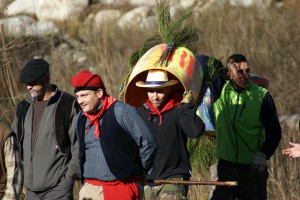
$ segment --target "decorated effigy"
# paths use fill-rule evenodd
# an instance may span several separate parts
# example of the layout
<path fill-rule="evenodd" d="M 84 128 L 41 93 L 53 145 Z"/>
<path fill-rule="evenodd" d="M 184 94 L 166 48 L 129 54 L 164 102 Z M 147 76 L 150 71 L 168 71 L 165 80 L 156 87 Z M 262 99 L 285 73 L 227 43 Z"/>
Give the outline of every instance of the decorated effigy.
<path fill-rule="evenodd" d="M 202 105 L 204 95 L 207 95 L 206 91 L 207 85 L 219 77 L 222 72 L 222 67 L 219 69 L 220 62 L 213 58 L 208 59 L 207 62 L 200 64 L 201 58 L 196 53 L 198 49 L 197 45 L 198 35 L 198 31 L 195 27 L 188 25 L 183 25 L 183 22 L 191 16 L 193 12 L 188 12 L 179 19 L 173 22 L 170 17 L 169 4 L 165 1 L 157 1 L 158 15 L 157 19 L 158 29 L 158 35 L 148 39 L 144 43 L 141 48 L 132 54 L 129 59 L 129 70 L 123 79 L 121 85 L 119 98 L 125 102 L 135 107 L 141 106 L 147 99 L 147 93 L 144 88 L 136 86 L 136 81 L 145 80 L 149 70 L 157 69 L 167 71 L 169 79 L 176 79 L 179 84 L 174 85 L 172 91 L 176 99 L 182 99 L 184 95 L 188 92 L 192 94 L 193 102 L 197 105 Z M 206 118 L 208 121 L 212 118 Z"/>
<path fill-rule="evenodd" d="M 141 49 L 133 53 L 129 60 L 129 71 L 126 75 L 121 85 L 120 96 L 123 100 L 125 102 L 137 107 L 139 106 L 147 100 L 147 94 L 143 88 L 138 87 L 134 84 L 139 80 L 145 80 L 149 70 L 156 69 L 167 71 L 169 79 L 175 79 L 180 83 L 176 85 L 173 91 L 175 96 L 179 99 L 182 99 L 184 92 L 190 91 L 193 97 L 193 102 L 199 102 L 200 90 L 201 90 L 203 75 L 199 62 L 195 55 L 196 51 L 195 45 L 198 38 L 198 30 L 192 26 L 185 26 L 182 24 L 184 20 L 191 16 L 192 12 L 187 13 L 183 17 L 176 21 L 171 21 L 170 17 L 169 6 L 165 1 L 161 2 L 157 2 L 158 10 L 158 29 L 159 35 L 145 41 L 145 42 Z"/>
<path fill-rule="evenodd" d="M 145 80 L 149 70 L 157 69 L 167 71 L 169 79 L 177 80 L 179 84 L 176 84 L 173 89 L 173 93 L 177 99 L 182 99 L 184 95 L 189 92 L 192 94 L 194 104 L 199 105 L 196 111 L 197 115 L 202 119 L 206 126 L 206 135 L 215 136 L 214 121 L 214 116 L 212 108 L 213 103 L 218 97 L 225 82 L 225 68 L 221 61 L 211 56 L 197 54 L 197 48 L 196 44 L 198 39 L 198 31 L 195 27 L 188 25 L 183 25 L 183 22 L 191 16 L 193 12 L 189 12 L 176 21 L 171 21 L 169 4 L 165 1 L 159 1 L 157 4 L 158 12 L 157 21 L 159 34 L 146 40 L 140 49 L 136 51 L 130 56 L 128 64 L 129 68 L 128 72 L 124 77 L 121 84 L 119 98 L 125 102 L 135 107 L 141 106 L 147 99 L 147 93 L 144 88 L 136 86 L 136 81 Z M 269 82 L 265 79 L 257 75 L 251 74 L 251 78 L 253 82 L 263 87 L 268 88 Z"/>
<path fill-rule="evenodd" d="M 182 99 L 184 92 L 189 90 L 192 92 L 193 98 L 196 101 L 198 98 L 202 83 L 202 72 L 200 67 L 198 61 L 192 52 L 188 49 L 184 47 L 178 47 L 173 50 L 168 59 L 168 63 L 157 63 L 157 62 L 162 54 L 167 49 L 169 44 L 159 44 L 146 52 L 137 63 L 132 70 L 130 75 L 128 79 L 127 85 L 124 91 L 124 96 L 123 98 L 125 102 L 137 107 L 139 106 L 147 100 L 147 93 L 143 91 L 145 89 L 136 86 L 135 83 L 139 80 L 145 80 L 148 70 L 157 69 L 164 70 L 168 72 L 169 79 L 174 79 L 178 80 L 180 84 L 175 84 L 173 91 L 177 98 L 178 99 Z"/>

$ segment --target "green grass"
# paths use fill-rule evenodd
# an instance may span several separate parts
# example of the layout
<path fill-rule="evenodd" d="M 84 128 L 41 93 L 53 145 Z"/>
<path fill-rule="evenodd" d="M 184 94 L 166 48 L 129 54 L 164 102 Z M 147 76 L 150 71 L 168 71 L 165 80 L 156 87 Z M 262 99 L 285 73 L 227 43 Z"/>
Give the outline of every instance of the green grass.
<path fill-rule="evenodd" d="M 188 141 L 188 145 L 187 145 L 190 155 L 191 164 L 194 171 L 195 170 L 204 169 L 202 168 L 208 169 L 212 164 L 216 162 L 215 143 L 215 139 L 207 136 L 201 136 L 201 137 L 197 139 L 193 139 L 189 138 Z"/>

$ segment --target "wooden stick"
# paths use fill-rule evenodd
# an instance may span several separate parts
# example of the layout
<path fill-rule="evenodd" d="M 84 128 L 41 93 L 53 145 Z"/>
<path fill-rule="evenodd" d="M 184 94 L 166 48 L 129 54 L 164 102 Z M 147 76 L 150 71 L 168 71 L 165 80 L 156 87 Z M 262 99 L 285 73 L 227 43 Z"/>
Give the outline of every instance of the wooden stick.
<path fill-rule="evenodd" d="M 211 185 L 222 186 L 226 186 L 230 187 L 233 186 L 237 186 L 237 181 L 226 181 L 222 182 L 218 181 L 185 181 L 169 180 L 153 180 L 153 183 L 160 184 L 175 184 L 192 185 Z"/>

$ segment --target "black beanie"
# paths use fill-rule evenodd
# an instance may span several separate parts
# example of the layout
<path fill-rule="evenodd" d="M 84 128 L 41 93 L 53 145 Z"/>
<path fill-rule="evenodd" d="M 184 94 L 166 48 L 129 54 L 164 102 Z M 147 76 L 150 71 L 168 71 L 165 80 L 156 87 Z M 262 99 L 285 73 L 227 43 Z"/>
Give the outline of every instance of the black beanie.
<path fill-rule="evenodd" d="M 49 66 L 48 62 L 43 59 L 33 59 L 31 60 L 25 64 L 20 73 L 20 82 L 24 84 L 27 84 L 37 80 L 47 73 L 48 71 L 49 73 Z"/>

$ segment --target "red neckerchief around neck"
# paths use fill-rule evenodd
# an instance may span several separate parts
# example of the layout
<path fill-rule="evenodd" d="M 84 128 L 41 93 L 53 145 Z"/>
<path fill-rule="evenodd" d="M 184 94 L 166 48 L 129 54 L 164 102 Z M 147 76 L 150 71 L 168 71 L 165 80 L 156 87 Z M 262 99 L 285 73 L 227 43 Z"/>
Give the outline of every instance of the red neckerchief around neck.
<path fill-rule="evenodd" d="M 90 120 L 89 123 L 85 129 L 85 134 L 87 134 L 87 131 L 90 126 L 92 125 L 96 126 L 94 128 L 95 131 L 94 131 L 96 138 L 99 138 L 100 136 L 100 124 L 99 120 L 105 112 L 116 100 L 116 99 L 108 95 L 107 94 L 103 101 L 102 106 L 100 110 L 96 115 L 90 114 L 84 112 L 84 115 Z"/>
<path fill-rule="evenodd" d="M 179 105 L 180 102 L 176 101 L 174 98 L 170 98 L 170 99 L 164 107 L 160 110 L 154 106 L 152 104 L 149 99 L 146 102 L 147 106 L 148 105 L 150 109 L 149 119 L 151 116 L 152 115 L 158 115 L 160 120 L 159 123 L 160 126 L 162 122 L 162 113 L 164 113 L 166 111 L 170 110 L 176 106 Z"/>

